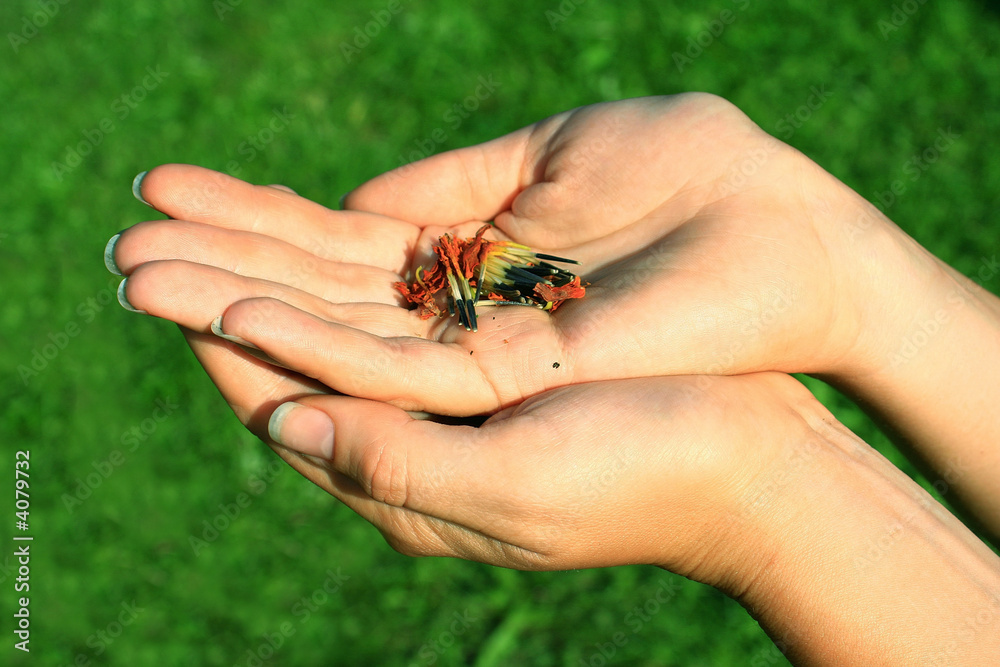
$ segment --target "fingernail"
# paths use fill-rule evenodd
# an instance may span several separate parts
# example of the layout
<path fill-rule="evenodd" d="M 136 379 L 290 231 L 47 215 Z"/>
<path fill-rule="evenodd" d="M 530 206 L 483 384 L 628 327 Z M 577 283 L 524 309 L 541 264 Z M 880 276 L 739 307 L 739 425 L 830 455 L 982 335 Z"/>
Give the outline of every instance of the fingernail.
<path fill-rule="evenodd" d="M 211 331 L 217 336 L 224 339 L 246 348 L 250 348 L 254 350 L 259 350 L 260 348 L 240 336 L 224 333 L 222 329 L 222 324 L 223 316 L 216 317 L 211 324 Z"/>
<path fill-rule="evenodd" d="M 141 190 L 142 182 L 145 177 L 148 173 L 148 171 L 143 171 L 135 176 L 132 186 L 132 193 L 137 200 L 151 207 L 151 204 L 143 198 Z"/>
<path fill-rule="evenodd" d="M 325 459 L 332 459 L 334 443 L 334 424 L 327 414 L 319 410 L 294 402 L 286 402 L 278 407 L 271 415 L 268 425 L 268 433 L 275 442 L 281 445 L 308 455 L 319 456 Z"/>
<path fill-rule="evenodd" d="M 114 258 L 114 252 L 116 244 L 122 233 L 118 233 L 109 239 L 104 252 L 104 259 L 106 267 L 112 274 L 119 276 L 125 275 L 120 270 L 117 265 Z"/>
<path fill-rule="evenodd" d="M 252 356 L 262 361 L 271 365 L 290 370 L 294 370 L 274 359 L 268 354 L 251 342 L 237 335 L 227 334 L 222 331 L 222 322 L 223 316 L 218 316 L 211 324 L 211 330 L 214 335 L 235 344 Z"/>
<path fill-rule="evenodd" d="M 126 283 L 128 279 L 127 278 L 122 280 L 118 288 L 117 293 L 118 301 L 123 308 L 131 312 L 142 314 L 147 314 L 147 311 L 138 309 L 131 305 L 126 296 Z"/>

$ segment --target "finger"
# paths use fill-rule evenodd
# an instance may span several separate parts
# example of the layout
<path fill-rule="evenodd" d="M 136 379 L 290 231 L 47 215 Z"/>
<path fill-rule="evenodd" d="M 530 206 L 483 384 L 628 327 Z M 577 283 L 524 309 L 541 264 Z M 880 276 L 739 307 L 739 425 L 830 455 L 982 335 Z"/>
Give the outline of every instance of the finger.
<path fill-rule="evenodd" d="M 346 195 L 343 200 L 344 209 L 368 211 L 408 221 L 420 226 L 435 225 L 451 226 L 471 221 L 488 221 L 509 208 L 514 198 L 526 183 L 531 181 L 530 165 L 525 165 L 526 151 L 532 130 L 528 127 L 486 143 L 439 154 L 405 165 L 372 179 Z"/>
<path fill-rule="evenodd" d="M 338 314 L 336 306 L 317 296 L 284 284 L 245 277 L 214 267 L 195 264 L 181 260 L 162 260 L 140 264 L 119 288 L 119 298 L 125 308 L 170 320 L 200 333 L 210 333 L 212 321 L 222 314 L 232 303 L 251 298 L 265 296 L 279 299 L 318 316 L 333 319 Z"/>
<path fill-rule="evenodd" d="M 455 225 L 470 221 L 496 221 L 496 226 L 512 239 L 546 251 L 562 249 L 607 235 L 631 221 L 631 208 L 626 213 L 605 186 L 606 175 L 617 170 L 636 171 L 634 164 L 607 167 L 609 147 L 620 138 L 622 124 L 613 118 L 591 121 L 580 137 L 560 138 L 560 128 L 578 112 L 567 112 L 483 144 L 446 152 L 397 168 L 366 183 L 344 197 L 344 209 L 363 210 L 406 220 L 421 226 L 438 224 Z M 621 160 L 632 154 L 613 152 Z M 601 115 L 585 109 L 584 115 Z"/>
<path fill-rule="evenodd" d="M 500 399 L 468 349 L 457 343 L 442 343 L 426 339 L 435 325 L 420 320 L 413 311 L 385 306 L 375 309 L 364 324 L 377 332 L 394 333 L 394 337 L 384 337 L 338 322 L 327 321 L 291 305 L 272 299 L 251 299 L 232 304 L 226 311 L 221 324 L 223 331 L 255 345 L 283 365 L 305 374 L 342 393 L 390 403 L 401 408 L 449 416 L 466 416 L 490 412 L 502 407 Z M 517 389 L 517 382 L 511 381 L 512 389 Z M 372 317 L 385 319 L 381 322 L 373 321 Z M 408 330 L 417 335 L 402 334 Z"/>
<path fill-rule="evenodd" d="M 514 479 L 520 474 L 515 461 L 504 455 L 510 435 L 518 429 L 506 422 L 490 427 L 450 426 L 414 419 L 402 410 L 383 403 L 348 397 L 305 397 L 301 401 L 276 408 L 269 423 L 269 437 L 282 445 L 311 456 L 329 459 L 334 470 L 355 481 L 371 502 L 362 503 L 356 498 L 346 498 L 346 502 L 369 520 L 386 518 L 378 513 L 378 505 L 404 509 L 478 530 L 489 528 L 488 514 L 503 514 L 507 503 L 503 500 L 504 488 L 495 484 L 495 478 Z"/>
<path fill-rule="evenodd" d="M 297 288 L 331 302 L 351 302 L 356 301 L 401 304 L 401 296 L 391 285 L 401 279 L 397 273 L 376 267 L 328 261 L 278 239 L 254 233 L 224 229 L 212 225 L 176 220 L 142 222 L 113 238 L 106 253 L 111 259 L 110 267 L 125 275 L 131 275 L 139 265 L 157 260 L 179 260 L 214 267 L 249 278 L 256 278 Z"/>
<path fill-rule="evenodd" d="M 281 184 L 271 184 L 267 186 L 273 188 L 280 190 L 293 194 L 297 194 L 297 192 L 288 186 Z"/>
<path fill-rule="evenodd" d="M 405 166 L 370 181 L 346 197 L 347 207 L 396 216 L 423 225 L 441 219 L 452 223 L 474 219 L 491 220 L 513 239 L 540 249 L 560 250 L 598 239 L 642 220 L 653 223 L 641 236 L 663 234 L 694 214 L 709 196 L 718 196 L 718 177 L 747 143 L 760 140 L 760 130 L 727 102 L 701 93 L 591 105 L 561 114 L 492 142 L 434 156 Z"/>
<path fill-rule="evenodd" d="M 222 173 L 189 165 L 169 164 L 154 168 L 139 179 L 134 189 L 143 200 L 170 217 L 279 238 L 317 256 L 335 261 L 371 264 L 399 272 L 405 270 L 420 231 L 411 224 L 366 213 L 334 211 L 285 190 L 266 186 L 255 186 Z"/>

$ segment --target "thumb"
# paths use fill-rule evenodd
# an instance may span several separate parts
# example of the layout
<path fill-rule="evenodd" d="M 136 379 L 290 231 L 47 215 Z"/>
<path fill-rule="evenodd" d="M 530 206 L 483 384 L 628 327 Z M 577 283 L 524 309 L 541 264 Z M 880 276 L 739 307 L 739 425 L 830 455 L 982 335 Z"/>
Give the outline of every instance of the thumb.
<path fill-rule="evenodd" d="M 404 165 L 370 180 L 349 193 L 342 200 L 342 208 L 377 213 L 406 221 L 421 226 L 434 225 L 451 226 L 471 221 L 488 221 L 509 208 L 513 199 L 524 186 L 523 176 L 526 148 L 532 132 L 530 126 L 486 143 L 442 153 Z"/>
<path fill-rule="evenodd" d="M 421 226 L 438 225 L 448 227 L 474 221 L 495 221 L 497 227 L 515 241 L 541 249 L 566 248 L 601 237 L 631 221 L 620 189 L 607 185 L 608 174 L 617 174 L 621 180 L 638 168 L 631 159 L 633 153 L 619 149 L 625 123 L 604 104 L 561 113 L 507 135 L 479 145 L 449 151 L 402 166 L 369 181 L 343 197 L 341 207 L 384 215 Z"/>
<path fill-rule="evenodd" d="M 498 467 L 502 470 L 510 465 L 498 460 L 502 449 L 495 440 L 506 430 L 502 424 L 488 429 L 447 425 L 416 419 L 403 410 L 384 403 L 342 396 L 311 396 L 282 404 L 272 414 L 268 427 L 269 434 L 278 444 L 305 454 L 330 460 L 334 470 L 354 480 L 368 496 L 367 507 L 356 507 L 347 499 L 341 498 L 368 519 L 372 503 L 403 508 L 463 525 L 480 517 L 473 508 L 481 508 L 498 494 L 494 482 Z M 481 446 L 486 439 L 492 440 L 490 446 Z"/>

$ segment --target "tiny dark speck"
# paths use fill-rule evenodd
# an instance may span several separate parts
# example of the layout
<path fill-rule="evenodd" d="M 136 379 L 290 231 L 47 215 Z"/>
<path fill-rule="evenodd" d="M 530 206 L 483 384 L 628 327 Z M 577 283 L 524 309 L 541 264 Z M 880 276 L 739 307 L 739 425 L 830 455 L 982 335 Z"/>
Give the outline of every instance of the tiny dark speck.
<path fill-rule="evenodd" d="M 560 363 L 559 362 L 555 362 L 552 364 L 552 368 L 557 369 L 560 367 Z"/>
<path fill-rule="evenodd" d="M 472 350 L 470 350 L 470 355 L 472 355 L 474 351 Z"/>

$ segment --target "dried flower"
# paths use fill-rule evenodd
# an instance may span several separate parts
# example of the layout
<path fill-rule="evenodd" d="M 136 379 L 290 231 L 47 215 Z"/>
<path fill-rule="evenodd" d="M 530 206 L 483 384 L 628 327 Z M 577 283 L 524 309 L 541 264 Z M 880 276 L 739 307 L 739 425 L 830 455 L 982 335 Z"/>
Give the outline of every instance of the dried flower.
<path fill-rule="evenodd" d="M 573 260 L 535 252 L 526 246 L 508 241 L 492 241 L 482 238 L 491 225 L 484 225 L 472 239 L 456 239 L 446 233 L 434 248 L 438 260 L 429 268 L 418 267 L 412 283 L 398 282 L 394 285 L 410 303 L 418 304 L 422 319 L 445 314 L 435 298 L 437 293 L 447 288 L 448 314 L 458 314 L 460 324 L 470 331 L 477 331 L 477 305 L 525 305 L 553 311 L 565 300 L 585 296 L 585 287 L 578 276 L 555 266 L 549 262 L 579 264 Z"/>

